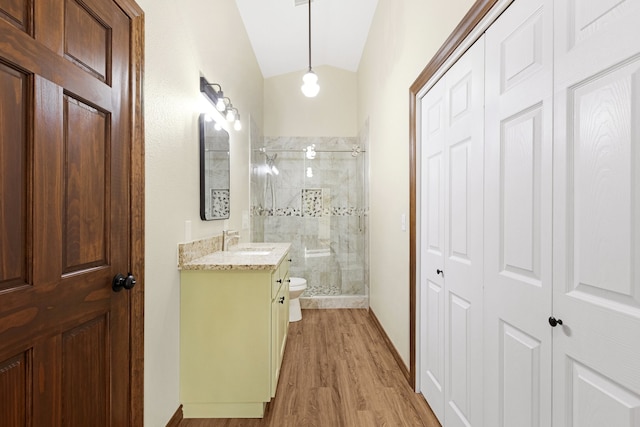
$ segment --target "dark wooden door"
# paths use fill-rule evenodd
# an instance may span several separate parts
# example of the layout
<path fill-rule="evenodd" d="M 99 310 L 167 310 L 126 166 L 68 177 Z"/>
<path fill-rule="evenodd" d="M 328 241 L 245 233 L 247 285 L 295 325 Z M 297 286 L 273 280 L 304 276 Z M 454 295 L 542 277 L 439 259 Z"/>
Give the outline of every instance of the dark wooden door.
<path fill-rule="evenodd" d="M 0 427 L 25 426 L 129 426 L 131 418 L 130 291 L 113 292 L 112 277 L 130 271 L 131 167 L 130 20 L 113 0 L 0 0 Z"/>

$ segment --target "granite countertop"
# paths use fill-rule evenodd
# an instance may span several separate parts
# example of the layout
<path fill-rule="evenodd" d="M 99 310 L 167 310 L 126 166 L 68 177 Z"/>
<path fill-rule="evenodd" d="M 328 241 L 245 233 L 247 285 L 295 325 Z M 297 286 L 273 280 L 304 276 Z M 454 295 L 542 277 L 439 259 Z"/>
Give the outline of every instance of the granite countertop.
<path fill-rule="evenodd" d="M 274 270 L 283 259 L 289 250 L 291 245 L 290 243 L 244 243 L 231 247 L 226 251 L 217 251 L 209 253 L 203 256 L 178 265 L 181 270 Z"/>

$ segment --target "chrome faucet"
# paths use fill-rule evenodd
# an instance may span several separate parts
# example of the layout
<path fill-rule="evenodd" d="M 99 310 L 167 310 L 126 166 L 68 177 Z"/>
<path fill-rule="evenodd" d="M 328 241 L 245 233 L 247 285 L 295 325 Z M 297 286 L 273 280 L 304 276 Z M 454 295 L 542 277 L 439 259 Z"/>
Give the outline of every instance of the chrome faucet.
<path fill-rule="evenodd" d="M 222 251 L 227 251 L 229 246 L 229 242 L 230 240 L 238 237 L 238 231 L 228 230 L 223 230 L 222 243 Z"/>

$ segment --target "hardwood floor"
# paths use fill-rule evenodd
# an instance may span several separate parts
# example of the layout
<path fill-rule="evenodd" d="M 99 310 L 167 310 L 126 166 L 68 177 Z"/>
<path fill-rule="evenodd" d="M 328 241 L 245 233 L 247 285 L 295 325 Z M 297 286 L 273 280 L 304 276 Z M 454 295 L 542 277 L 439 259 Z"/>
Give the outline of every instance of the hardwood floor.
<path fill-rule="evenodd" d="M 264 419 L 186 419 L 181 421 L 180 427 L 374 427 L 378 426 L 395 427 L 436 427 L 440 425 L 421 395 L 414 393 L 370 317 L 368 311 L 363 309 L 325 310 L 304 310 L 302 321 L 290 324 L 287 344 L 276 396 L 269 404 Z"/>

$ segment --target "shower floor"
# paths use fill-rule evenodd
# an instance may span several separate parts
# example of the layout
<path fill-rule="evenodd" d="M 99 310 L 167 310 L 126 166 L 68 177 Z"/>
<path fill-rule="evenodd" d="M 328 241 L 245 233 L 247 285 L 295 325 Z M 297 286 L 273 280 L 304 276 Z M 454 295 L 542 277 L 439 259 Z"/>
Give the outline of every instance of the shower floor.
<path fill-rule="evenodd" d="M 308 283 L 307 287 L 302 296 L 304 297 L 327 296 L 337 296 L 341 295 L 342 291 L 340 286 L 336 285 L 309 285 Z"/>

